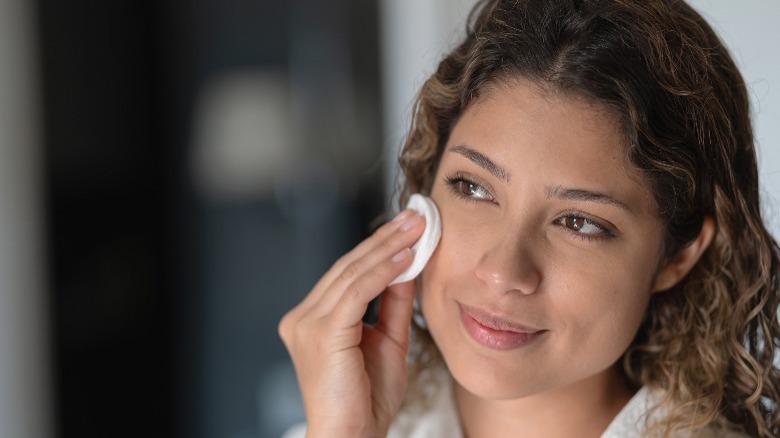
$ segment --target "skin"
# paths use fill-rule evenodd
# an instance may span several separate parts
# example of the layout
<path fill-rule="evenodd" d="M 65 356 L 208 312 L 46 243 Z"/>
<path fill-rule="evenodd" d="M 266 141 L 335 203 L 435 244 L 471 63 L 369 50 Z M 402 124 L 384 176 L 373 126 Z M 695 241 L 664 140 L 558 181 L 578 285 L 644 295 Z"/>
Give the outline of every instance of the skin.
<path fill-rule="evenodd" d="M 698 238 L 673 257 L 661 257 L 662 226 L 652 196 L 623 155 L 624 141 L 613 119 L 596 105 L 549 93 L 522 81 L 491 88 L 462 114 L 451 133 L 430 194 L 440 208 L 443 238 L 421 277 L 421 303 L 429 329 L 455 380 L 455 394 L 463 429 L 468 437 L 514 436 L 519 429 L 528 437 L 598 436 L 632 395 L 633 390 L 622 380 L 614 364 L 628 346 L 645 313 L 651 294 L 671 287 L 687 273 L 710 242 L 715 229 L 712 220 L 707 219 Z M 414 282 L 386 286 L 412 263 L 410 248 L 423 232 L 424 218 L 406 210 L 336 262 L 299 305 L 282 317 L 278 331 L 294 362 L 304 402 L 309 437 L 385 437 L 406 390 L 410 322 L 415 291 Z M 460 304 L 538 331 L 533 340 L 517 348 L 497 350 L 478 343 L 464 328 Z M 371 327 L 361 322 L 369 301 L 382 294 L 379 322 Z"/>

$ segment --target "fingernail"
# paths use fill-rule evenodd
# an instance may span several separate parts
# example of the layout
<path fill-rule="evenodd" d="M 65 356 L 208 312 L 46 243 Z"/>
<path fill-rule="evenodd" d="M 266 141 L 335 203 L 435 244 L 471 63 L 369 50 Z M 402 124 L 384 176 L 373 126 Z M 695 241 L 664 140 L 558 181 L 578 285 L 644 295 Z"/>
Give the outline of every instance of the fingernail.
<path fill-rule="evenodd" d="M 410 248 L 405 248 L 399 252 L 392 257 L 391 260 L 392 261 L 396 263 L 400 262 L 408 258 L 411 253 L 411 252 Z"/>
<path fill-rule="evenodd" d="M 401 221 L 407 218 L 412 210 L 406 209 L 397 214 L 391 221 L 391 223 L 396 223 Z"/>
<path fill-rule="evenodd" d="M 422 218 L 420 215 L 415 213 L 409 218 L 401 225 L 400 230 L 403 232 L 407 231 L 414 227 Z"/>

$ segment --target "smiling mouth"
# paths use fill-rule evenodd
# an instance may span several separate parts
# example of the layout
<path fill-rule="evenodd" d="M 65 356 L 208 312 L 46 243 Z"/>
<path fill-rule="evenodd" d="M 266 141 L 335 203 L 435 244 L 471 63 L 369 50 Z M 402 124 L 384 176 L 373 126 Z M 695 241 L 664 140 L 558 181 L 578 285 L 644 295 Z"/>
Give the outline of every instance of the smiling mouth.
<path fill-rule="evenodd" d="M 495 315 L 458 303 L 460 311 L 461 320 L 466 331 L 477 343 L 490 349 L 503 351 L 516 349 L 530 344 L 548 331 L 528 327 L 503 317 Z"/>

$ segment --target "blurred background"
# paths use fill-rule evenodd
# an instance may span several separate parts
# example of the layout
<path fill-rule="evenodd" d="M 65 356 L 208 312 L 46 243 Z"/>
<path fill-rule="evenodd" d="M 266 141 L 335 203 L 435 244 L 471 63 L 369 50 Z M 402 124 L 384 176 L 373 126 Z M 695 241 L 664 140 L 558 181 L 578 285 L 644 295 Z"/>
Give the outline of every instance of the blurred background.
<path fill-rule="evenodd" d="M 473 0 L 122 0 L 112 1 L 0 0 L 0 438 L 131 436 L 226 438 L 275 437 L 303 418 L 293 369 L 275 330 L 281 315 L 299 301 L 330 264 L 367 234 L 374 219 L 393 208 L 391 195 L 396 175 L 394 164 L 414 94 L 441 55 L 458 37 Z M 698 0 L 691 2 L 712 20 L 742 67 L 752 92 L 768 221 L 778 235 L 777 199 L 780 195 L 780 68 L 772 18 L 780 15 L 780 3 L 772 0 L 737 2 Z"/>

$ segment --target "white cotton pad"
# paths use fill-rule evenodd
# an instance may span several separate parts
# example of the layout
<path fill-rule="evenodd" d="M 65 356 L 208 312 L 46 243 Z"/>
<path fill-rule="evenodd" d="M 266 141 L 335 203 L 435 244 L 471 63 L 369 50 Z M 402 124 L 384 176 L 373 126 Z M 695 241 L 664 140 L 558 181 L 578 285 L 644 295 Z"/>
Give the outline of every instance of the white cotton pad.
<path fill-rule="evenodd" d="M 422 235 L 411 249 L 414 257 L 411 265 L 401 274 L 389 284 L 394 284 L 409 281 L 415 278 L 420 274 L 433 253 L 441 237 L 441 220 L 439 212 L 433 200 L 420 194 L 413 194 L 410 198 L 406 208 L 414 210 L 420 214 L 425 218 L 426 227 Z"/>

